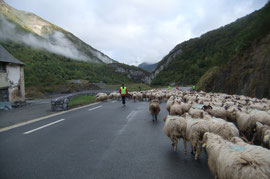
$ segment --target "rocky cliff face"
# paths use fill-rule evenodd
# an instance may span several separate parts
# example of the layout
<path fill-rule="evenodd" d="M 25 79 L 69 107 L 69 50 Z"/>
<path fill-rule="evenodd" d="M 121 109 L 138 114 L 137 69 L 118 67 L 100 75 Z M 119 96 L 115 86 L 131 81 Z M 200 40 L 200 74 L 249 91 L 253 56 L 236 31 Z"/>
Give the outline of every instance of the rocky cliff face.
<path fill-rule="evenodd" d="M 221 67 L 216 67 L 212 69 L 202 77 L 199 83 L 199 89 L 207 91 L 222 92 L 230 94 L 241 94 L 253 97 L 263 98 L 264 97 L 270 98 L 270 34 L 265 37 L 260 39 L 253 42 L 252 46 L 243 53 L 237 56 L 232 58 L 227 64 Z"/>
<path fill-rule="evenodd" d="M 115 72 L 126 75 L 128 78 L 134 80 L 136 82 L 140 82 L 149 84 L 151 83 L 150 74 L 150 73 L 139 68 L 134 66 L 131 67 L 123 64 L 117 63 L 113 63 L 108 65 L 113 68 L 115 71 Z"/>
<path fill-rule="evenodd" d="M 181 47 L 177 46 L 171 51 L 171 52 L 160 61 L 158 65 L 152 73 L 151 76 L 151 80 L 153 79 L 164 69 L 174 60 L 175 60 L 175 57 L 182 52 Z"/>

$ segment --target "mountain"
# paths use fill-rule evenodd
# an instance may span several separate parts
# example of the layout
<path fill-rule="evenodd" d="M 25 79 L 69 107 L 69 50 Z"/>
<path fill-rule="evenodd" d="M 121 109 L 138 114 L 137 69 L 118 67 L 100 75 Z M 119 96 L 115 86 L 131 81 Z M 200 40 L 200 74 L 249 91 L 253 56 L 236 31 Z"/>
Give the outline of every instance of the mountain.
<path fill-rule="evenodd" d="M 177 45 L 173 50 L 159 62 L 157 67 L 153 72 L 151 78 L 153 84 L 160 84 L 165 85 L 174 82 L 177 84 L 186 85 L 196 84 L 199 89 L 208 91 L 223 92 L 231 94 L 242 94 L 254 97 L 266 97 L 270 98 L 269 73 L 266 67 L 269 67 L 269 47 L 263 43 L 269 43 L 267 40 L 270 34 L 270 3 L 268 2 L 263 8 L 235 21 L 235 22 L 206 33 L 198 38 L 194 38 Z"/>
<path fill-rule="evenodd" d="M 7 5 L 4 1 L 0 0 L 0 44 L 16 58 L 23 62 L 24 62 L 25 82 L 26 88 L 37 87 L 45 89 L 50 86 L 67 84 L 69 80 L 78 80 L 76 79 L 86 80 L 90 83 L 102 82 L 112 84 L 141 82 L 145 83 L 150 81 L 150 73 L 136 67 L 121 64 L 95 49 L 67 31 L 42 19 L 34 14 L 23 11 L 19 11 Z M 118 65 L 123 70 L 119 71 Z"/>
<path fill-rule="evenodd" d="M 107 63 L 105 64 L 116 62 L 106 55 L 87 44 L 69 32 L 39 17 L 32 13 L 27 12 L 14 9 L 2 0 L 0 0 L 0 13 L 3 17 L 0 17 L 1 23 L 1 32 L 2 39 L 14 40 L 22 42 L 35 48 L 44 49 L 50 52 L 65 56 L 73 59 L 97 63 Z"/>
<path fill-rule="evenodd" d="M 227 64 L 221 67 L 217 67 L 213 68 L 203 75 L 200 80 L 198 84 L 199 89 L 206 91 L 221 92 L 232 94 L 244 94 L 250 96 L 261 98 L 266 97 L 270 98 L 270 38 L 270 34 L 267 36 L 253 42 L 251 46 L 246 50 L 242 53 L 237 56 L 233 57 Z"/>
<path fill-rule="evenodd" d="M 157 63 L 153 64 L 146 63 L 142 63 L 138 65 L 138 67 L 150 72 L 151 72 L 155 69 L 158 64 Z"/>

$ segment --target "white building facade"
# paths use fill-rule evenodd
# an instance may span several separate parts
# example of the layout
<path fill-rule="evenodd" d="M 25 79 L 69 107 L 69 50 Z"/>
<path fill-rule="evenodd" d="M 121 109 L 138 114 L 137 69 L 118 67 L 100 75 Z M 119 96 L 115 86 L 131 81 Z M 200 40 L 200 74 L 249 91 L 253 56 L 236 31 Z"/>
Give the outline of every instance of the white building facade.
<path fill-rule="evenodd" d="M 16 102 L 20 102 L 25 101 L 25 94 L 24 73 L 24 64 L 20 61 L 15 58 L 10 54 L 1 46 L 0 47 L 0 107 L 1 109 L 1 104 L 2 102 L 2 106 L 7 104 L 8 102 L 12 104 Z"/>

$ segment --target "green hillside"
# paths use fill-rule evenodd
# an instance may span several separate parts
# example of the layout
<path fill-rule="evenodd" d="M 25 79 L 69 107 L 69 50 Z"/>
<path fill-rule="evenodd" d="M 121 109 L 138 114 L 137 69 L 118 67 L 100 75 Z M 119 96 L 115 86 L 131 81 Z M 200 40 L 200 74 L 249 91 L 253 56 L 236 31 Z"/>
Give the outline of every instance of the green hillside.
<path fill-rule="evenodd" d="M 178 45 L 165 57 L 159 63 L 154 72 L 161 70 L 161 72 L 156 75 L 152 81 L 152 84 L 159 85 L 165 85 L 174 82 L 178 84 L 196 84 L 203 75 L 209 70 L 219 67 L 221 68 L 229 62 L 233 57 L 238 56 L 250 47 L 253 42 L 267 36 L 270 32 L 270 3 L 267 3 L 263 8 L 249 15 L 239 19 L 230 24 L 215 30 L 209 32 L 203 35 L 199 38 L 189 40 Z M 174 58 L 166 67 L 165 65 L 169 58 Z M 175 52 L 181 50 L 181 52 L 174 57 L 172 57 Z M 163 71 L 160 67 L 164 67 Z"/>
<path fill-rule="evenodd" d="M 124 75 L 117 73 L 111 68 L 106 64 L 98 64 L 85 62 L 74 60 L 58 55 L 50 53 L 46 51 L 38 50 L 22 44 L 9 41 L 5 42 L 0 40 L 0 44 L 5 48 L 15 57 L 25 63 L 25 84 L 27 87 L 32 86 L 48 86 L 52 85 L 65 84 L 67 80 L 76 79 L 82 79 L 87 80 L 90 82 L 96 82 L 103 81 L 104 83 L 108 83 L 135 82 Z"/>

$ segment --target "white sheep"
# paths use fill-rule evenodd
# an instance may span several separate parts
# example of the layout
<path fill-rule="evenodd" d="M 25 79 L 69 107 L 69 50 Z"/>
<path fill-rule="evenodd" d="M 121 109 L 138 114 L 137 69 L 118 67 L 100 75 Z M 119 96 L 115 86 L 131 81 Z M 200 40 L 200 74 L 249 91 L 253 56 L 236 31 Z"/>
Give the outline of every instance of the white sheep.
<path fill-rule="evenodd" d="M 181 105 L 181 100 L 179 99 L 175 99 L 172 106 L 170 108 L 170 115 L 179 115 L 180 116 L 184 114 L 184 110 L 182 106 Z"/>
<path fill-rule="evenodd" d="M 200 109 L 195 109 L 191 107 L 188 112 L 192 117 L 193 118 L 203 118 L 204 114 L 204 111 Z"/>
<path fill-rule="evenodd" d="M 193 155 L 194 151 L 193 152 L 194 148 L 196 149 L 195 158 L 196 161 L 199 157 L 202 150 L 202 147 L 200 146 L 202 139 L 203 136 L 205 132 L 209 132 L 209 125 L 207 120 L 199 119 L 194 119 L 189 116 L 186 113 L 185 118 L 187 122 L 186 132 L 186 136 L 187 140 L 191 143 L 191 152 Z"/>
<path fill-rule="evenodd" d="M 177 146 L 179 137 L 180 138 L 182 138 L 184 142 L 184 151 L 185 155 L 187 154 L 186 143 L 186 129 L 187 123 L 185 118 L 177 116 L 171 116 L 169 115 L 164 118 L 165 123 L 163 129 L 164 132 L 171 140 L 174 151 L 177 151 Z"/>
<path fill-rule="evenodd" d="M 108 97 L 109 96 L 105 93 L 99 93 L 97 94 L 96 95 L 96 101 L 107 101 Z"/>
<path fill-rule="evenodd" d="M 270 150 L 257 146 L 246 144 L 243 142 L 235 144 L 224 139 L 221 136 L 211 133 L 206 132 L 203 138 L 204 144 L 202 145 L 206 146 L 206 150 L 208 154 L 208 165 L 210 170 L 215 177 L 221 179 L 252 179 L 256 178 L 265 179 L 269 179 L 270 173 Z"/>
<path fill-rule="evenodd" d="M 207 112 L 211 115 L 215 117 L 224 119 L 225 121 L 227 118 L 226 112 L 225 108 L 221 107 L 215 107 L 213 110 L 213 107 L 209 105 L 209 106 L 204 105 L 203 108 L 203 110 Z"/>
<path fill-rule="evenodd" d="M 254 141 L 259 143 L 260 145 L 265 147 L 268 148 L 270 147 L 269 145 L 270 141 L 270 126 L 264 125 L 262 123 L 258 122 L 256 122 L 256 129 L 254 129 L 255 133 L 253 137 L 252 142 L 254 142 Z"/>
<path fill-rule="evenodd" d="M 166 107 L 166 108 L 170 115 L 170 109 L 173 104 L 175 98 L 176 97 L 172 96 L 167 100 Z"/>
<path fill-rule="evenodd" d="M 206 119 L 207 117 L 204 118 L 209 121 L 209 126 L 210 132 L 217 134 L 223 137 L 224 139 L 229 140 L 233 137 L 239 137 L 239 131 L 235 125 L 233 123 L 229 122 L 226 121 L 220 118 L 210 118 Z"/>

